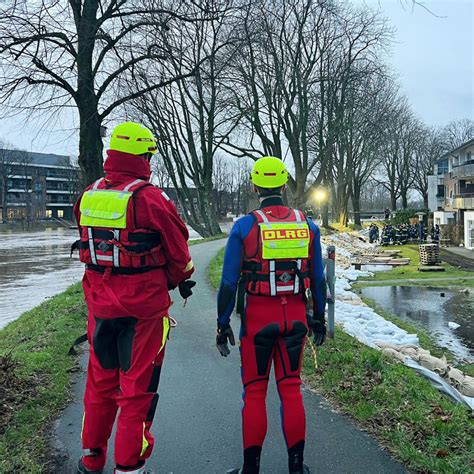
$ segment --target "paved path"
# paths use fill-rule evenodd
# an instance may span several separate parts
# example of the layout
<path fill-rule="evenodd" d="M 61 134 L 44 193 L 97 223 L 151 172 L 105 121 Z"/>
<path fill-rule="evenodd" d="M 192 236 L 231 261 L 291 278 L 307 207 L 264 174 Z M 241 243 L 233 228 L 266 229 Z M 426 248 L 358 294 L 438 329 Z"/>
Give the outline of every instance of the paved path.
<path fill-rule="evenodd" d="M 227 469 L 241 465 L 241 392 L 238 350 L 234 348 L 230 357 L 223 359 L 214 347 L 215 319 L 215 293 L 207 284 L 206 266 L 225 241 L 215 241 L 190 247 L 197 270 L 195 277 L 199 284 L 185 311 L 178 300 L 171 311 L 180 323 L 174 331 L 168 348 L 160 384 L 160 399 L 154 425 L 156 447 L 148 465 L 160 474 L 223 474 Z M 336 473 L 369 474 L 407 473 L 405 469 L 380 448 L 374 440 L 359 430 L 345 417 L 333 411 L 323 398 L 305 390 L 308 430 L 306 460 L 314 473 Z M 75 384 L 75 396 L 73 404 L 66 409 L 55 428 L 56 445 L 66 457 L 59 472 L 74 473 L 73 467 L 81 453 L 79 436 L 82 416 L 82 396 L 85 374 L 81 374 Z M 262 474 L 286 474 L 286 450 L 280 429 L 279 404 L 275 388 L 272 383 L 267 404 L 269 429 L 262 457 Z M 113 473 L 113 461 L 109 458 L 106 473 Z M 237 330 L 237 320 L 233 326 Z"/>
<path fill-rule="evenodd" d="M 470 271 L 474 271 L 474 251 L 467 249 L 463 247 L 450 247 L 448 248 L 440 248 L 440 254 L 441 260 L 446 262 L 453 266 L 457 266 L 466 270 Z"/>

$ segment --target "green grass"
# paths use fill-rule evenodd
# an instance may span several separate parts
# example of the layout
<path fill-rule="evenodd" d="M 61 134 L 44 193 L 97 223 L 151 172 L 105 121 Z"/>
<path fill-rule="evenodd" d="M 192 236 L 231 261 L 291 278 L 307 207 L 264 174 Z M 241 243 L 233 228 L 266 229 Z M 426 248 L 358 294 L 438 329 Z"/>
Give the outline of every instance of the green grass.
<path fill-rule="evenodd" d="M 437 390 L 424 378 L 411 369 L 386 357 L 379 351 L 365 346 L 336 326 L 335 338 L 326 342 L 317 352 L 317 368 L 311 350 L 307 347 L 303 363 L 303 375 L 306 383 L 324 395 L 343 412 L 353 417 L 363 429 L 370 432 L 411 470 L 418 472 L 472 473 L 472 456 L 474 433 L 474 424 L 466 407 L 452 402 Z M 418 333 L 423 346 L 439 355 L 441 349 L 434 344 L 427 334 L 405 323 L 401 324 L 386 312 L 381 311 L 382 315 L 409 331 Z M 220 250 L 208 268 L 209 279 L 214 288 L 218 287 L 222 270 L 223 250 Z"/>
<path fill-rule="evenodd" d="M 208 268 L 208 278 L 213 288 L 217 289 L 219 286 L 222 273 L 222 270 L 224 254 L 225 249 L 223 247 L 217 254 L 211 262 Z"/>
<path fill-rule="evenodd" d="M 192 240 L 188 241 L 188 246 L 191 246 L 207 242 L 223 239 L 228 237 L 228 234 L 224 233 L 221 233 L 214 236 L 203 238 L 204 239 Z"/>
<path fill-rule="evenodd" d="M 85 332 L 86 324 L 86 311 L 80 284 L 76 284 L 60 295 L 55 297 L 26 313 L 0 331 L 0 357 L 11 358 L 14 366 L 12 371 L 3 375 L 11 380 L 15 380 L 19 387 L 13 391 L 13 397 L 9 401 L 13 408 L 11 417 L 8 421 L 6 430 L 0 438 L 0 472 L 23 472 L 32 473 L 48 471 L 48 440 L 47 433 L 52 421 L 66 404 L 69 395 L 70 375 L 76 366 L 76 358 L 67 355 L 69 348 L 76 337 Z M 26 396 L 24 390 L 25 386 L 29 389 Z"/>
<path fill-rule="evenodd" d="M 470 286 L 474 285 L 474 280 L 463 280 L 462 277 L 474 277 L 474 272 L 470 272 L 465 270 L 461 270 L 446 263 L 441 263 L 441 266 L 445 268 L 445 272 L 422 272 L 418 271 L 418 266 L 420 265 L 419 248 L 418 244 L 408 244 L 399 246 L 393 247 L 394 250 L 399 250 L 403 258 L 410 258 L 410 262 L 408 265 L 395 267 L 388 271 L 376 272 L 373 277 L 365 278 L 364 281 L 377 282 L 382 282 L 386 280 L 399 280 L 402 284 L 404 280 L 411 279 L 439 279 L 441 284 L 448 286 L 462 285 L 463 286 Z M 459 278 L 459 281 L 442 281 L 448 277 L 454 277 Z M 408 281 L 407 284 L 413 284 Z"/>
<path fill-rule="evenodd" d="M 339 409 L 355 418 L 360 426 L 371 433 L 410 469 L 419 472 L 471 473 L 474 426 L 468 410 L 462 405 L 452 403 L 413 370 L 384 356 L 381 352 L 363 345 L 337 327 L 335 339 L 327 341 L 317 352 L 317 369 L 309 350 L 304 358 L 303 373 L 306 383 L 335 403 Z"/>

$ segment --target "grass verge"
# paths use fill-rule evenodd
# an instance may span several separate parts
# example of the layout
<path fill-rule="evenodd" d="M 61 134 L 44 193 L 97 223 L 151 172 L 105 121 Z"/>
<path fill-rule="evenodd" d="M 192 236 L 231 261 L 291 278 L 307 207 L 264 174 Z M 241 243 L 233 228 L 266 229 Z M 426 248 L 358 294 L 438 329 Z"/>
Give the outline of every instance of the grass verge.
<path fill-rule="evenodd" d="M 440 265 L 445 268 L 445 272 L 421 272 L 417 270 L 420 264 L 419 247 L 417 244 L 408 244 L 394 247 L 395 250 L 399 250 L 403 258 L 410 258 L 410 262 L 408 265 L 395 267 L 388 271 L 376 272 L 373 277 L 364 279 L 364 281 L 371 282 L 382 282 L 386 280 L 399 280 L 402 284 L 405 280 L 414 279 L 420 280 L 427 279 L 437 279 L 442 284 L 452 286 L 460 285 L 465 286 L 474 286 L 474 279 L 463 280 L 463 277 L 474 277 L 474 272 L 463 270 L 444 262 Z M 460 280 L 446 280 L 447 276 L 449 278 L 454 277 Z M 408 285 L 412 282 L 406 282 Z"/>
<path fill-rule="evenodd" d="M 192 240 L 188 241 L 188 246 L 191 246 L 207 242 L 223 239 L 228 237 L 228 234 L 224 233 L 221 233 L 214 236 L 204 238 L 195 240 Z"/>
<path fill-rule="evenodd" d="M 419 472 L 439 472 L 472 473 L 472 457 L 474 426 L 468 410 L 462 405 L 454 404 L 434 388 L 413 370 L 384 356 L 381 352 L 365 346 L 336 327 L 335 339 L 327 341 L 318 351 L 318 367 L 315 368 L 311 354 L 306 354 L 303 365 L 303 372 L 306 383 L 333 402 L 343 412 L 353 417 L 363 429 L 371 433 L 410 469 Z"/>
<path fill-rule="evenodd" d="M 222 273 L 222 269 L 225 249 L 223 247 L 216 255 L 209 265 L 208 270 L 208 278 L 213 288 L 217 289 L 219 286 Z"/>
<path fill-rule="evenodd" d="M 336 327 L 335 338 L 326 342 L 317 352 L 317 368 L 310 350 L 306 351 L 303 363 L 303 374 L 306 384 L 326 397 L 343 412 L 353 417 L 361 428 L 371 433 L 410 469 L 419 472 L 439 472 L 472 473 L 472 458 L 474 434 L 473 420 L 465 407 L 452 402 L 431 386 L 429 382 L 411 369 L 384 356 L 381 352 L 366 346 Z M 218 287 L 222 270 L 223 254 L 222 249 L 212 261 L 208 269 L 208 277 L 214 288 Z M 436 354 L 438 349 L 424 334 L 421 338 Z"/>
<path fill-rule="evenodd" d="M 76 359 L 68 355 L 68 350 L 75 338 L 85 331 L 86 323 L 86 310 L 80 284 L 76 284 L 63 293 L 55 297 L 26 313 L 0 331 L 0 346 L 2 394 L 0 405 L 0 473 L 21 472 L 35 473 L 44 472 L 51 472 L 51 460 L 47 458 L 49 449 L 47 433 L 55 417 L 65 405 L 68 399 L 71 372 L 76 371 Z"/>
<path fill-rule="evenodd" d="M 67 355 L 73 341 L 86 330 L 86 313 L 81 284 L 76 284 L 61 294 L 54 297 L 28 312 L 0 331 L 0 473 L 22 472 L 31 473 L 54 472 L 54 460 L 50 459 L 48 433 L 52 422 L 66 405 L 69 399 L 71 374 L 77 370 L 76 358 Z M 225 238 L 227 234 L 221 234 L 213 237 L 189 242 L 189 246 L 205 242 Z"/>

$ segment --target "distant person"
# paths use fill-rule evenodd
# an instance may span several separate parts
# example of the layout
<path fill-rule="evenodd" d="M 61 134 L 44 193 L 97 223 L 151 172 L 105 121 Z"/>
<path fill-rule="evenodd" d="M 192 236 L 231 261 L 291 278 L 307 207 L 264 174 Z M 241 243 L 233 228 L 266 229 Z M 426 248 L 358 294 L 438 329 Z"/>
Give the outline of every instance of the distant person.
<path fill-rule="evenodd" d="M 391 212 L 387 207 L 384 211 L 385 222 L 386 220 L 387 222 L 390 218 L 391 216 Z"/>
<path fill-rule="evenodd" d="M 237 311 L 241 316 L 240 346 L 242 382 L 244 387 L 242 416 L 243 442 L 243 467 L 232 470 L 227 473 L 259 474 L 260 458 L 267 429 L 266 400 L 267 389 L 272 363 L 281 402 L 282 427 L 286 442 L 288 458 L 288 471 L 293 474 L 308 474 L 310 469 L 303 463 L 306 426 L 300 375 L 304 347 L 309 326 L 317 346 L 323 344 L 326 334 L 325 316 L 326 286 L 321 249 L 319 228 L 300 211 L 284 206 L 281 196 L 288 180 L 288 173 L 283 161 L 274 157 L 264 157 L 255 162 L 252 170 L 251 179 L 261 207 L 236 221 L 232 228 L 225 252 L 223 270 L 218 296 L 218 314 L 216 346 L 223 357 L 231 353 L 227 344 L 236 345 L 230 321 L 237 294 Z M 306 290 L 312 294 L 314 303 L 308 317 L 306 313 Z"/>
<path fill-rule="evenodd" d="M 81 239 L 76 243 L 80 251 L 80 260 L 86 264 L 83 286 L 88 310 L 88 326 L 87 333 L 90 349 L 84 403 L 82 434 L 83 455 L 78 464 L 77 473 L 102 473 L 106 463 L 107 445 L 119 410 L 115 439 L 115 473 L 145 473 L 145 461 L 153 451 L 154 439 L 150 431 L 158 401 L 157 391 L 170 327 L 169 307 L 171 303 L 168 290 L 178 287 L 183 298 L 191 296 L 194 283 L 189 279 L 194 269 L 187 244 L 188 231 L 168 196 L 150 183 L 150 160 L 156 152 L 156 141 L 151 131 L 140 124 L 127 122 L 116 127 L 113 131 L 104 167 L 105 177 L 94 182 L 79 198 L 74 209 Z"/>

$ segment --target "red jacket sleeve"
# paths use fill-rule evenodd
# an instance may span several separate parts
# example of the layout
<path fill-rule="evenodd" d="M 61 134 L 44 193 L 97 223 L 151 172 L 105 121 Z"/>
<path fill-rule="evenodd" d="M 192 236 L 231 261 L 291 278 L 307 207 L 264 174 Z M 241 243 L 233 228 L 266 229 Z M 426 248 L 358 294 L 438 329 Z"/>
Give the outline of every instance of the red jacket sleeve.
<path fill-rule="evenodd" d="M 137 226 L 139 227 L 161 232 L 164 255 L 167 261 L 166 268 L 169 287 L 175 287 L 181 282 L 189 278 L 194 271 L 194 268 L 187 243 L 189 235 L 186 225 L 179 216 L 174 204 L 166 194 L 161 190 L 151 186 L 143 189 L 139 194 L 139 199 L 135 207 Z"/>

